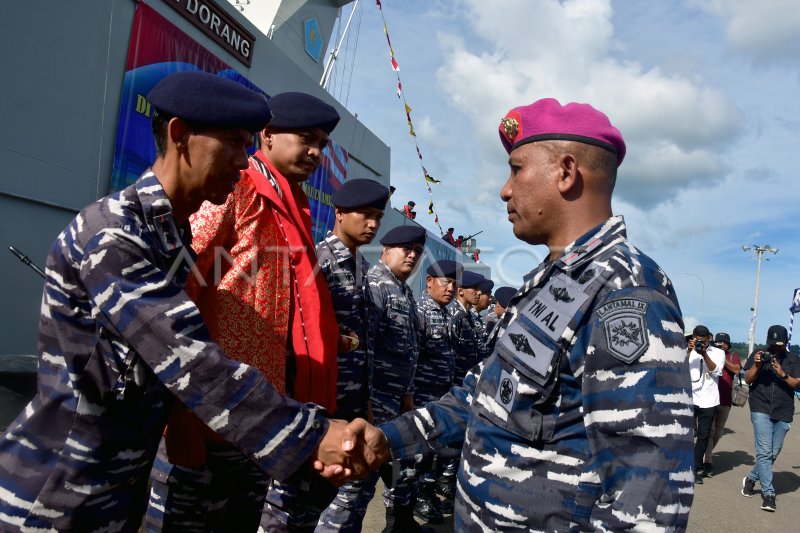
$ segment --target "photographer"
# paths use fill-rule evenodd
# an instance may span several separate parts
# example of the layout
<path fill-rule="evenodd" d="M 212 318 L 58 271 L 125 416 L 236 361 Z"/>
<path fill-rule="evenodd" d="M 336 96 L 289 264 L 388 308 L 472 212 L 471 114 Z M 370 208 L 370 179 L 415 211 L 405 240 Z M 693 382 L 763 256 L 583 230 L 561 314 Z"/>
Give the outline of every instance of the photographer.
<path fill-rule="evenodd" d="M 794 412 L 794 391 L 800 383 L 800 357 L 787 351 L 788 333 L 784 326 L 774 325 L 768 329 L 767 341 L 768 349 L 755 352 L 749 356 L 745 366 L 745 381 L 750 387 L 749 405 L 754 432 L 756 457 L 755 464 L 748 476 L 743 479 L 741 493 L 747 497 L 755 496 L 755 482 L 761 482 L 762 505 L 760 509 L 775 512 L 775 493 L 772 483 L 773 474 L 772 467 L 782 447 L 785 436 L 790 427 Z"/>
<path fill-rule="evenodd" d="M 718 381 L 725 364 L 725 355 L 723 351 L 710 345 L 711 334 L 706 326 L 698 325 L 693 329 L 692 336 L 688 341 L 689 362 L 696 429 L 696 437 L 694 454 L 695 472 L 695 484 L 702 484 L 703 466 L 703 456 L 708 445 L 712 425 L 716 408 L 720 403 Z"/>
<path fill-rule="evenodd" d="M 701 475 L 710 478 L 713 474 L 713 450 L 720 439 L 732 406 L 732 397 L 733 381 L 739 374 L 742 367 L 739 355 L 732 351 L 729 334 L 721 332 L 716 334 L 715 341 L 716 346 L 725 352 L 725 361 L 723 371 L 718 381 L 718 385 L 720 397 L 720 403 L 715 409 L 714 420 L 708 446 L 705 453 Z"/>

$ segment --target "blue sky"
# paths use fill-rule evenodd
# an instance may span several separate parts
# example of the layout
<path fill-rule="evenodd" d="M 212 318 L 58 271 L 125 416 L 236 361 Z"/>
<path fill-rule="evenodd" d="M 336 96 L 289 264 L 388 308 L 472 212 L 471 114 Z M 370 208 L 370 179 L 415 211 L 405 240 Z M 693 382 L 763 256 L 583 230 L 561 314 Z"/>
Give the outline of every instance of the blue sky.
<path fill-rule="evenodd" d="M 797 216 L 800 195 L 800 13 L 792 0 L 697 0 L 646 2 L 631 0 L 511 0 L 492 2 L 477 0 L 382 0 L 383 9 L 427 171 L 443 183 L 434 186 L 434 199 L 443 227 L 454 226 L 458 235 L 484 231 L 477 239 L 498 283 L 515 285 L 545 254 L 544 247 L 531 247 L 515 239 L 498 193 L 507 176 L 507 157 L 497 137 L 497 124 L 508 109 L 546 97 L 590 103 L 605 112 L 624 135 L 629 151 L 619 173 L 613 210 L 627 219 L 630 240 L 661 264 L 674 282 L 688 328 L 702 320 L 713 331 L 728 331 L 734 341 L 747 341 L 755 288 L 756 260 L 741 245 L 770 245 L 781 250 L 762 266 L 756 342 L 762 342 L 769 324 L 788 324 L 792 292 L 800 286 L 800 221 Z M 379 9 L 372 0 L 364 0 L 353 22 L 348 47 L 343 47 L 329 90 L 392 148 L 391 170 L 397 208 L 411 198 L 419 204 L 417 221 L 437 232 L 433 219 L 426 214 L 427 192 L 392 72 Z"/>

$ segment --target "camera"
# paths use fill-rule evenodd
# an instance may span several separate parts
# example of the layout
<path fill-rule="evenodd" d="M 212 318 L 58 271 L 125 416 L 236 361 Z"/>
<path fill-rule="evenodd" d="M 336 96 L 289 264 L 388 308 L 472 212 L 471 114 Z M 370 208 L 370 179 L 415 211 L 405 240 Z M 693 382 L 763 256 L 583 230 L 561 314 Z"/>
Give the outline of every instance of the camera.
<path fill-rule="evenodd" d="M 761 358 L 762 366 L 771 366 L 774 357 L 772 353 L 767 351 L 761 351 Z"/>
<path fill-rule="evenodd" d="M 699 353 L 706 351 L 707 346 L 706 342 L 702 339 L 695 339 L 694 342 L 694 350 Z"/>

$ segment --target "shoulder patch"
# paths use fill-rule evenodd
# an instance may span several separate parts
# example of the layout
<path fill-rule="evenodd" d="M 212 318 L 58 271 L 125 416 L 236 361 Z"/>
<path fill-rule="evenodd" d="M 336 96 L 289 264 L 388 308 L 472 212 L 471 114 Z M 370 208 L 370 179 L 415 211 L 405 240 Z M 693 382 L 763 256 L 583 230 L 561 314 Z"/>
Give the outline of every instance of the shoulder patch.
<path fill-rule="evenodd" d="M 501 371 L 501 372 L 499 385 L 495 395 L 495 400 L 509 413 L 511 413 L 518 386 L 518 381 L 515 377 L 504 370 Z"/>
<path fill-rule="evenodd" d="M 646 315 L 647 309 L 649 304 L 641 300 L 630 298 L 625 298 L 609 302 L 596 310 L 603 325 L 603 331 L 608 352 L 615 358 L 627 364 L 632 364 L 649 348 L 649 342 Z"/>

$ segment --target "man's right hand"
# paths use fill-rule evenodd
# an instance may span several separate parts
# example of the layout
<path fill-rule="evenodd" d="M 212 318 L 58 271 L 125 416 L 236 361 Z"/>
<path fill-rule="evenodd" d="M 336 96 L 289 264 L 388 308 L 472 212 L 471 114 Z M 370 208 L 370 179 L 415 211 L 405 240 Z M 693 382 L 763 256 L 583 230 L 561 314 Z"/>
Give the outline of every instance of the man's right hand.
<path fill-rule="evenodd" d="M 348 449 L 357 450 L 359 445 L 362 458 L 369 466 L 371 470 L 376 470 L 391 458 L 387 440 L 383 432 L 363 419 L 357 418 L 348 424 L 347 428 L 343 435 L 343 440 L 342 444 L 343 448 Z M 348 442 L 349 441 L 353 443 L 352 448 Z"/>
<path fill-rule="evenodd" d="M 385 437 L 380 430 L 362 419 L 356 419 L 348 424 L 340 420 L 331 420 L 329 428 L 315 453 L 313 467 L 333 484 L 340 485 L 352 479 L 365 479 L 371 470 L 376 470 L 385 462 L 390 459 L 390 455 Z"/>

